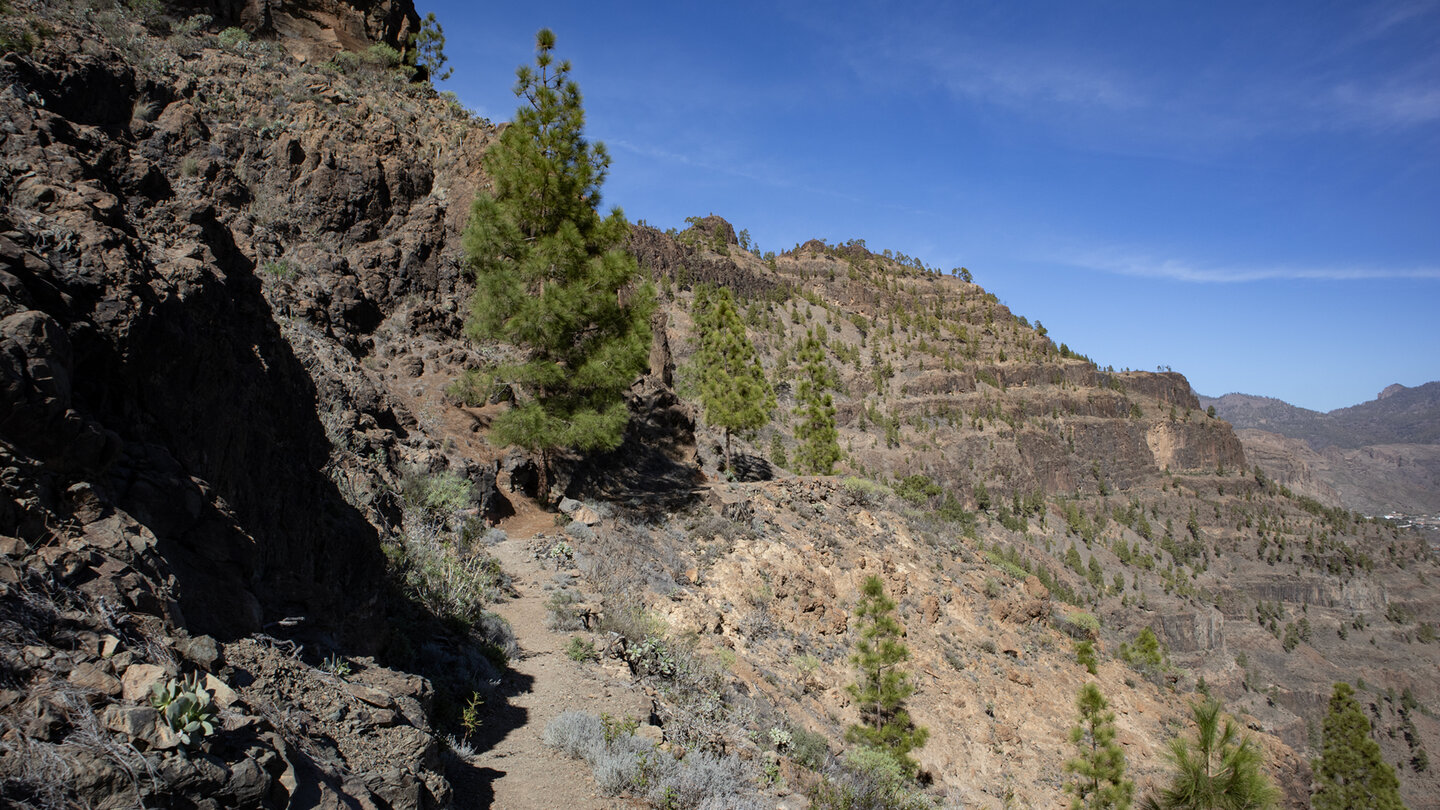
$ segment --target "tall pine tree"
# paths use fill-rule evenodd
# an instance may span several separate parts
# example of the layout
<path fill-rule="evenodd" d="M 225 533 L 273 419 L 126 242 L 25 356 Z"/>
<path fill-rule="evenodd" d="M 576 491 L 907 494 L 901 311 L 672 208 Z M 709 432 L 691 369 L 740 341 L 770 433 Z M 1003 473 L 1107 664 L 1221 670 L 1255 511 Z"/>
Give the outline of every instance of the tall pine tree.
<path fill-rule="evenodd" d="M 767 424 L 776 405 L 774 392 L 767 380 L 756 350 L 746 333 L 745 326 L 738 313 L 729 288 L 698 287 L 692 309 L 700 341 L 697 359 L 701 376 L 700 389 L 707 422 L 724 430 L 726 470 L 732 472 L 731 432 L 748 432 L 757 430 Z"/>
<path fill-rule="evenodd" d="M 1079 755 L 1065 763 L 1064 770 L 1077 776 L 1065 785 L 1065 791 L 1072 793 L 1071 810 L 1126 810 L 1130 807 L 1134 790 L 1133 782 L 1124 778 L 1126 764 L 1123 751 L 1115 741 L 1114 713 L 1109 711 L 1107 702 L 1095 684 L 1087 682 L 1081 689 L 1077 698 L 1079 724 L 1071 728 L 1069 739 L 1078 749 Z"/>
<path fill-rule="evenodd" d="M 640 282 L 637 263 L 622 247 L 630 228 L 618 207 L 602 218 L 597 209 L 610 160 L 602 144 L 590 144 L 583 136 L 584 113 L 569 61 L 554 62 L 554 33 L 542 29 L 537 35 L 536 64 L 518 68 L 515 93 L 523 100 L 513 122 L 483 158 L 494 192 L 477 194 L 463 239 L 476 284 L 466 331 L 473 339 L 506 341 L 519 349 L 521 357 L 497 368 L 496 378 L 515 392 L 515 405 L 493 421 L 491 437 L 504 445 L 516 445 L 541 455 L 540 497 L 547 500 L 550 458 L 555 449 L 606 450 L 619 446 L 629 417 L 623 394 L 647 365 L 653 290 Z"/>
<path fill-rule="evenodd" d="M 835 419 L 836 411 L 829 391 L 834 373 L 825 358 L 824 347 L 813 332 L 809 332 L 801 345 L 799 360 L 803 368 L 798 393 L 799 406 L 795 413 L 803 418 L 796 431 L 797 446 L 794 461 L 797 470 L 805 474 L 830 475 L 841 456 Z"/>
<path fill-rule="evenodd" d="M 1398 781 L 1392 766 L 1383 759 L 1378 745 L 1370 735 L 1371 725 L 1348 683 L 1335 683 L 1324 725 L 1321 757 L 1314 763 L 1316 786 L 1312 799 L 1313 810 L 1405 810 L 1398 790 Z"/>
<path fill-rule="evenodd" d="M 886 596 L 881 578 L 872 575 L 863 582 L 861 599 L 854 610 L 860 626 L 860 638 L 851 661 L 861 672 L 857 682 L 847 687 L 860 712 L 861 722 L 847 729 L 847 739 L 888 753 L 913 777 L 919 765 L 909 756 L 909 752 L 924 745 L 928 737 L 928 729 L 916 726 L 903 705 L 914 690 L 907 672 L 899 667 L 911 654 L 901 640 L 901 627 L 892 614 L 897 604 Z"/>

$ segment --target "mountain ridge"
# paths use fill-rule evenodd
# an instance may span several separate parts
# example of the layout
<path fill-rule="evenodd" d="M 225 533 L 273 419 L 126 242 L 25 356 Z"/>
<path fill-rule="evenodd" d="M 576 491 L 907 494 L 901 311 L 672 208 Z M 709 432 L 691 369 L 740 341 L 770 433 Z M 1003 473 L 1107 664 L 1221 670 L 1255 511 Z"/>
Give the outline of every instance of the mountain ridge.
<path fill-rule="evenodd" d="M 1440 380 L 1411 387 L 1396 383 L 1386 387 L 1373 400 L 1322 412 L 1293 405 L 1278 398 L 1232 392 L 1219 397 L 1197 396 L 1204 407 L 1215 406 L 1222 417 L 1240 429 L 1265 429 L 1304 441 L 1317 451 L 1333 445 L 1346 449 L 1381 444 L 1440 444 Z"/>
<path fill-rule="evenodd" d="M 1234 393 L 1219 397 L 1198 397 L 1203 406 L 1215 407 L 1219 416 L 1234 425 L 1248 452 L 1285 483 L 1325 501 L 1372 513 L 1434 514 L 1440 511 L 1440 381 L 1410 387 L 1392 383 L 1373 400 L 1323 413 L 1293 406 L 1279 399 Z"/>

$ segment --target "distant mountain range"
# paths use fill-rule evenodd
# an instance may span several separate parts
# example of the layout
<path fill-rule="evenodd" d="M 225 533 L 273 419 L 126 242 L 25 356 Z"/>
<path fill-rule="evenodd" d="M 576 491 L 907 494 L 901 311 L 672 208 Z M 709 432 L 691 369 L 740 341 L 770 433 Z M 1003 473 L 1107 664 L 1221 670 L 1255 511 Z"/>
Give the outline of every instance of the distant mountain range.
<path fill-rule="evenodd" d="M 1318 451 L 1327 447 L 1354 448 L 1382 444 L 1440 444 L 1440 382 L 1430 382 L 1413 388 L 1397 384 L 1388 386 L 1372 401 L 1324 413 L 1295 406 L 1274 398 L 1231 393 L 1218 398 L 1199 396 L 1202 407 L 1214 405 L 1219 415 L 1238 429 L 1258 429 L 1302 440 Z"/>
<path fill-rule="evenodd" d="M 1414 387 L 1392 384 L 1379 393 L 1376 400 L 1324 413 L 1294 406 L 1278 399 L 1234 393 L 1217 398 L 1198 396 L 1201 407 L 1215 406 L 1218 415 L 1235 426 L 1249 460 L 1297 492 L 1366 512 L 1440 513 L 1440 381 Z"/>

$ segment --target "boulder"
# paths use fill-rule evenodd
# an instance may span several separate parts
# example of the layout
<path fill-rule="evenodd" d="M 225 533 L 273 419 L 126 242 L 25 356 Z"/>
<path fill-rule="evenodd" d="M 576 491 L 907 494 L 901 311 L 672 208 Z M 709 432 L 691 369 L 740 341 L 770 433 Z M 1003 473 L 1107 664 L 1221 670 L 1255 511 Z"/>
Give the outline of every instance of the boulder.
<path fill-rule="evenodd" d="M 133 664 L 125 669 L 121 679 L 122 689 L 121 698 L 129 703 L 148 702 L 152 687 L 155 683 L 164 683 L 168 677 L 167 671 L 161 666 L 150 664 Z"/>

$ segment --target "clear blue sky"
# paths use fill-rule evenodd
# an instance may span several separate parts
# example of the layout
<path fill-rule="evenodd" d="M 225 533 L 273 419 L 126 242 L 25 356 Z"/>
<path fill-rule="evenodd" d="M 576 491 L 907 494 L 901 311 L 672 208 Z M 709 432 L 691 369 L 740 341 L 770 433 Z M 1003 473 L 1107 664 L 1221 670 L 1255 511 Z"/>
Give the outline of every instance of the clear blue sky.
<path fill-rule="evenodd" d="M 899 250 L 943 269 L 965 266 L 1007 305 L 1104 366 L 1181 371 L 1202 394 L 1252 392 L 1323 411 L 1372 399 L 1384 386 L 1440 380 L 1440 2 L 1227 2 L 749 3 L 487 3 L 417 0 L 420 11 L 438 14 L 455 76 L 441 84 L 479 114 L 499 122 L 513 116 L 514 69 L 533 60 L 535 31 L 550 26 L 585 96 L 588 136 L 606 143 L 614 157 L 605 202 L 659 227 L 684 226 L 683 217 L 714 213 L 749 231 L 763 249 L 784 250 L 813 237 Z"/>

